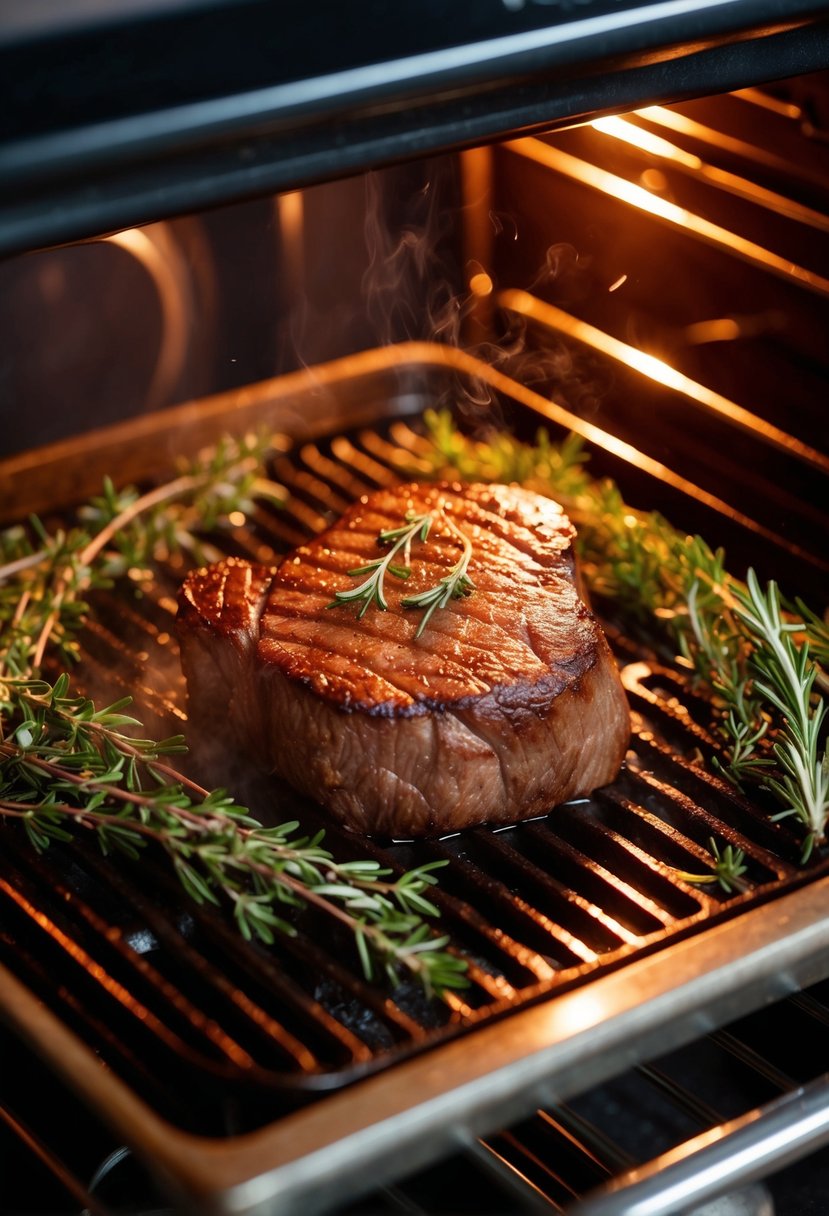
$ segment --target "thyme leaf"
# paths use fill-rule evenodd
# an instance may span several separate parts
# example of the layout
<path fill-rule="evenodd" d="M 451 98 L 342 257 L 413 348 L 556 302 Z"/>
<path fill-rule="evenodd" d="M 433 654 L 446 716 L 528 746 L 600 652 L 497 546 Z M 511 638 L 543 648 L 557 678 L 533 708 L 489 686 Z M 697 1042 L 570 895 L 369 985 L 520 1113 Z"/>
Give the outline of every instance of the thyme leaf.
<path fill-rule="evenodd" d="M 23 675 L 41 669 L 48 646 L 66 665 L 78 659 L 77 632 L 90 611 L 86 596 L 93 590 L 110 587 L 114 579 L 127 575 L 137 586 L 151 577 L 153 565 L 175 553 L 187 552 L 197 563 L 217 556 L 204 535 L 229 525 L 230 516 L 249 514 L 257 499 L 283 503 L 286 491 L 263 474 L 263 460 L 267 447 L 267 437 L 251 435 L 238 440 L 226 438 L 192 462 L 184 463 L 177 478 L 142 495 L 134 486 L 117 491 L 110 480 L 105 480 L 102 493 L 78 511 L 78 526 L 50 534 L 39 519 L 33 516 L 28 527 L 19 526 L 0 532 L 0 674 Z"/>
<path fill-rule="evenodd" d="M 448 937 L 435 934 L 427 919 L 438 915 L 427 893 L 435 884 L 439 861 L 396 875 L 372 860 L 341 862 L 322 846 L 322 834 L 302 837 L 295 822 L 266 828 L 223 790 L 207 791 L 175 768 L 170 759 L 186 749 L 181 736 L 159 741 L 133 736 L 140 723 L 126 712 L 128 697 L 100 709 L 90 699 L 73 693 L 65 671 L 51 685 L 39 675 L 48 648 L 67 664 L 78 656 L 77 632 L 90 612 L 87 594 L 126 574 L 139 584 L 151 576 L 154 563 L 182 550 L 198 561 L 213 557 L 205 533 L 225 526 L 237 512 L 247 514 L 261 497 L 280 502 L 285 492 L 263 474 L 264 438 L 222 441 L 172 481 L 143 495 L 133 488 L 119 491 L 107 480 L 100 495 L 79 512 L 78 526 L 50 534 L 39 519 L 0 534 L 0 818 L 19 821 L 35 850 L 91 834 L 104 854 L 120 853 L 135 860 L 151 845 L 165 854 L 184 890 L 195 902 L 227 906 L 242 936 L 270 944 L 278 933 L 293 934 L 295 909 L 313 907 L 350 933 L 368 980 L 379 972 L 396 984 L 403 975 L 418 981 L 429 996 L 465 986 L 466 962 L 447 949 Z M 409 551 L 405 534 L 397 547 Z"/>

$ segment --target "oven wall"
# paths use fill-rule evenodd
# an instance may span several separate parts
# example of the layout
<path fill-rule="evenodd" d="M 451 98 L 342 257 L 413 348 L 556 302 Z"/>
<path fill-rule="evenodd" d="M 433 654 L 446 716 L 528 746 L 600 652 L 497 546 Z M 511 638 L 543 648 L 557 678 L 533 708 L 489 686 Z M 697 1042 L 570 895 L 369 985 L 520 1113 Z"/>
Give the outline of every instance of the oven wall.
<path fill-rule="evenodd" d="M 11 424 L 0 429 L 0 456 L 22 451 L 141 413 L 229 389 L 366 348 L 410 338 L 457 340 L 461 237 L 458 160 L 445 156 L 131 230 L 96 240 L 11 258 L 0 264 L 0 412 Z"/>
<path fill-rule="evenodd" d="M 608 437 L 594 447 L 593 470 L 618 477 L 629 502 L 662 511 L 690 531 L 720 535 L 720 525 L 748 518 L 757 544 L 732 560 L 775 573 L 783 544 L 820 556 L 826 534 L 826 388 L 829 376 L 829 147 L 823 128 L 829 90 L 824 74 L 421 161 L 6 261 L 0 268 L 0 401 L 8 419 L 0 440 L 5 456 L 125 417 L 250 383 L 377 345 L 417 338 L 464 345 Z M 673 494 L 646 473 L 650 461 L 692 487 L 677 517 Z M 470 402 L 477 419 L 510 422 L 489 398 Z M 605 456 L 623 442 L 635 451 L 620 468 Z M 825 565 L 816 562 L 815 586 L 825 582 Z"/>

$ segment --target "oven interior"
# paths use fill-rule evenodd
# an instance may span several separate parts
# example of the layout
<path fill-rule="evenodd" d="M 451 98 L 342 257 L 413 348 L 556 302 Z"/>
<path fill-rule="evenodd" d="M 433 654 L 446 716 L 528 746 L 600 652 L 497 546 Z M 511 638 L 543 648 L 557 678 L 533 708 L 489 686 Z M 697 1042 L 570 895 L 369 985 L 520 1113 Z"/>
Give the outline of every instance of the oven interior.
<path fill-rule="evenodd" d="M 9 522 L 31 511 L 61 521 L 106 475 L 143 482 L 227 428 L 265 423 L 277 436 L 272 472 L 291 493 L 284 511 L 258 510 L 222 542 L 225 551 L 268 561 L 320 529 L 355 496 L 417 470 L 428 457 L 423 411 L 447 408 L 471 436 L 493 426 L 530 440 L 538 426 L 584 436 L 595 476 L 613 476 L 628 501 L 725 546 L 735 573 L 751 565 L 823 610 L 827 590 L 829 298 L 829 80 L 821 73 L 465 150 L 8 259 L 0 267 L 2 393 L 12 422 L 4 428 L 0 510 Z M 470 963 L 471 989 L 443 1005 L 365 985 L 346 942 L 326 941 L 309 916 L 298 939 L 242 949 L 221 915 L 190 906 L 159 865 L 148 894 L 144 866 L 104 861 L 85 846 L 51 847 L 40 859 L 4 829 L 2 964 L 18 983 L 163 1122 L 214 1147 L 335 1101 L 459 1042 L 474 1052 L 478 1031 L 622 980 L 626 968 L 774 913 L 780 899 L 824 890 L 828 863 L 819 850 L 804 869 L 796 833 L 701 769 L 694 758 L 711 750 L 710 712 L 678 670 L 618 627 L 609 608 L 606 621 L 634 712 L 634 743 L 621 780 L 591 799 L 505 832 L 480 831 L 419 845 L 358 842 L 394 866 L 445 859 L 438 897 L 442 915 Z M 553 1087 L 545 1105 L 507 1103 L 509 1117 L 425 1137 L 418 1172 L 391 1162 L 306 1195 L 309 1211 L 581 1211 L 622 1213 L 650 1185 L 660 1197 L 651 1211 L 679 1211 L 719 1190 L 739 1193 L 732 1211 L 807 1211 L 827 1180 L 821 1158 L 775 1172 L 823 1143 L 826 1113 L 786 1153 L 754 1144 L 752 1168 L 735 1167 L 740 1138 L 761 1106 L 796 1124 L 796 1106 L 820 1105 L 829 1001 L 825 967 L 814 944 L 782 975 L 768 972 L 718 1004 L 665 1007 L 661 1031 L 645 1030 Z M 2 1046 L 3 1160 L 7 1211 L 146 1211 L 180 1201 L 179 1188 L 114 1106 L 79 1101 L 77 1072 L 65 1071 L 25 1019 L 32 1006 L 7 998 Z M 97 595 L 77 679 L 91 689 L 133 695 L 147 730 L 169 734 L 187 719 L 171 616 L 183 567 L 171 562 L 138 601 L 123 587 Z M 710 835 L 743 849 L 749 870 L 741 890 L 691 886 L 676 874 L 703 866 Z M 703 1170 L 720 1139 L 733 1149 L 711 1193 L 669 1187 L 683 1156 Z M 279 790 L 279 811 L 318 827 L 321 813 Z M 290 1211 L 269 1194 L 258 1207 L 234 1193 L 235 1210 Z M 325 823 L 328 847 L 355 856 L 355 842 Z M 250 802 L 265 807 L 275 796 L 268 783 L 251 782 Z"/>

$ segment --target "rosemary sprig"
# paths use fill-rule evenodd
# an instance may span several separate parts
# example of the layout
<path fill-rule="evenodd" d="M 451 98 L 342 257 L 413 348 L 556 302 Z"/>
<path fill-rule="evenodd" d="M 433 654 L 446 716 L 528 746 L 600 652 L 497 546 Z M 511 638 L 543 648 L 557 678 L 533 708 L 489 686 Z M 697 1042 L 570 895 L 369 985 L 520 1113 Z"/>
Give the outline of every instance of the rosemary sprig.
<path fill-rule="evenodd" d="M 470 539 L 444 513 L 443 518 L 450 531 L 459 538 L 463 546 L 461 556 L 446 576 L 442 577 L 436 585 L 421 592 L 401 599 L 401 607 L 425 610 L 414 637 L 420 637 L 435 611 L 446 607 L 450 600 L 469 596 L 475 589 L 475 585 L 467 572 L 473 550 Z"/>
<path fill-rule="evenodd" d="M 397 528 L 380 531 L 377 544 L 391 544 L 391 548 L 383 557 L 348 571 L 350 577 L 359 577 L 367 573 L 366 580 L 355 588 L 336 592 L 334 600 L 326 607 L 331 608 L 342 604 L 356 603 L 360 605 L 357 619 L 362 619 L 373 603 L 382 611 L 389 609 L 384 589 L 385 574 L 389 573 L 402 580 L 410 577 L 410 551 L 412 542 L 418 535 L 421 542 L 426 540 L 433 521 L 433 513 L 417 515 L 408 511 L 403 525 Z M 393 559 L 402 549 L 404 554 L 404 565 L 394 564 Z"/>
<path fill-rule="evenodd" d="M 813 657 L 825 668 L 829 668 L 829 612 L 824 618 L 820 617 L 807 606 L 799 597 L 795 602 L 795 606 L 785 605 L 791 615 L 799 615 L 803 622 L 805 634 L 809 643 Z"/>
<path fill-rule="evenodd" d="M 628 506 L 613 481 L 592 481 L 584 471 L 584 452 L 570 437 L 556 450 L 543 431 L 533 446 L 501 433 L 490 442 L 465 438 L 445 412 L 425 415 L 429 446 L 424 459 L 434 476 L 460 475 L 470 480 L 490 480 L 509 471 L 532 488 L 552 494 L 566 506 L 578 527 L 577 545 L 582 573 L 594 596 L 602 598 L 634 629 L 643 627 L 649 643 L 661 635 L 670 654 L 678 653 L 712 694 L 723 741 L 723 755 L 716 765 L 736 786 L 750 781 L 766 788 L 782 806 L 782 816 L 795 815 L 807 829 L 803 860 L 826 837 L 829 761 L 819 742 L 827 710 L 816 690 L 826 679 L 816 660 L 827 661 L 829 633 L 825 622 L 798 600 L 797 615 L 786 616 L 778 590 L 772 583 L 764 595 L 752 571 L 745 586 L 727 571 L 724 552 L 675 529 L 658 512 L 642 513 Z"/>
<path fill-rule="evenodd" d="M 704 874 L 696 874 L 678 870 L 674 871 L 679 878 L 694 884 L 707 884 L 718 882 L 724 891 L 729 894 L 735 889 L 744 890 L 746 885 L 742 877 L 748 869 L 744 863 L 744 851 L 729 844 L 721 849 L 714 837 L 710 837 L 709 843 L 712 859 L 712 873 Z"/>
<path fill-rule="evenodd" d="M 419 638 L 435 611 L 446 607 L 450 600 L 470 595 L 476 587 L 467 572 L 473 549 L 469 539 L 441 507 L 423 514 L 407 513 L 404 524 L 396 528 L 380 531 L 377 544 L 388 544 L 392 546 L 384 557 L 348 571 L 350 577 L 368 576 L 363 583 L 354 588 L 336 592 L 334 600 L 326 606 L 330 608 L 349 603 L 359 603 L 358 619 L 362 619 L 373 603 L 382 611 L 389 610 L 384 590 L 385 575 L 389 573 L 400 579 L 407 579 L 411 574 L 411 546 L 415 539 L 425 542 L 435 520 L 439 519 L 444 526 L 462 542 L 462 553 L 456 564 L 436 585 L 418 593 L 401 599 L 401 608 L 424 610 L 414 637 Z M 402 549 L 404 565 L 396 564 L 392 561 Z"/>
<path fill-rule="evenodd" d="M 785 808 L 775 818 L 794 816 L 808 829 L 803 856 L 807 859 L 816 843 L 823 841 L 829 810 L 829 757 L 825 748 L 821 754 L 821 730 L 827 714 L 826 703 L 812 696 L 818 669 L 811 660 L 808 640 L 797 644 L 792 634 L 803 633 L 803 622 L 783 620 L 779 591 L 772 581 L 764 593 L 753 570 L 749 570 L 746 591 L 736 587 L 739 617 L 750 631 L 755 642 L 750 661 L 755 674 L 754 691 L 778 709 L 780 724 L 773 746 L 773 752 L 782 770 L 782 776 L 767 775 L 763 782 Z"/>

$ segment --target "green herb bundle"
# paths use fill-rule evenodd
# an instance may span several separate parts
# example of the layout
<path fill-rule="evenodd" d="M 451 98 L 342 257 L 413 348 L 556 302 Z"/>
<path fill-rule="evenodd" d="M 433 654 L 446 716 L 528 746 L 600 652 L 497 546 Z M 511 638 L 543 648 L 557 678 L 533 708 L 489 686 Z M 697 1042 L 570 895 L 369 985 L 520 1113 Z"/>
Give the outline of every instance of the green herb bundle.
<path fill-rule="evenodd" d="M 556 447 L 543 429 L 529 445 L 499 431 L 491 440 L 470 440 L 456 428 L 448 412 L 428 412 L 426 418 L 428 445 L 422 456 L 431 476 L 487 481 L 517 481 L 563 502 L 578 528 L 577 548 L 583 575 L 593 595 L 607 602 L 627 624 L 681 657 L 712 696 L 722 740 L 721 770 L 737 787 L 753 782 L 769 791 L 781 808 L 775 818 L 794 816 L 803 827 L 803 859 L 826 840 L 829 811 L 829 763 L 825 739 L 826 704 L 820 694 L 829 650 L 829 629 L 825 621 L 800 601 L 788 605 L 773 582 L 764 589 L 751 569 L 744 584 L 727 571 L 723 549 L 712 550 L 702 538 L 681 533 L 656 512 L 642 513 L 627 506 L 614 482 L 591 480 L 585 469 L 585 451 L 573 435 Z"/>
<path fill-rule="evenodd" d="M 181 736 L 157 742 L 135 736 L 141 724 L 124 713 L 128 700 L 98 709 L 88 697 L 73 695 L 65 671 L 51 685 L 40 677 L 47 652 L 66 665 L 78 656 L 77 632 L 89 613 L 88 594 L 126 575 L 139 586 L 159 561 L 186 550 L 196 562 L 213 557 L 206 535 L 253 508 L 256 498 L 282 502 L 285 492 L 263 475 L 264 439 L 224 440 L 167 484 L 142 496 L 132 488 L 117 492 L 111 484 L 80 513 L 75 528 L 50 534 L 38 520 L 0 535 L 0 818 L 20 822 L 36 850 L 89 834 L 103 851 L 136 858 L 149 846 L 166 855 L 186 892 L 197 902 L 226 905 L 244 937 L 271 943 L 277 933 L 293 934 L 292 910 L 313 907 L 350 932 L 368 980 L 380 969 L 393 984 L 408 976 L 431 994 L 464 986 L 466 963 L 447 950 L 448 938 L 435 933 L 430 922 L 438 911 L 426 896 L 440 862 L 395 875 L 372 860 L 339 862 L 322 846 L 322 834 L 302 837 L 295 822 L 266 828 L 222 790 L 206 791 L 173 767 L 171 758 L 185 750 Z"/>

